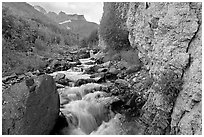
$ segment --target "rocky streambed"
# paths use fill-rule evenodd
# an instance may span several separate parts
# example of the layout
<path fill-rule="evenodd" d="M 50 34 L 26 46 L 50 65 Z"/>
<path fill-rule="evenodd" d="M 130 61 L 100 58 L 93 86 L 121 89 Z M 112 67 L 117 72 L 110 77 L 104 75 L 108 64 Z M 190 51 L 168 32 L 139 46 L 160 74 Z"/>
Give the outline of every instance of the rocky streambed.
<path fill-rule="evenodd" d="M 95 58 L 90 56 L 87 58 L 80 58 L 76 61 L 65 61 L 61 60 L 61 62 L 53 60 L 46 69 L 45 74 L 41 73 L 31 72 L 18 76 L 16 75 L 3 78 L 4 89 L 3 92 L 3 134 L 113 134 L 139 134 L 140 128 L 133 128 L 140 125 L 138 119 L 142 107 L 146 101 L 149 93 L 147 92 L 152 84 L 152 79 L 144 68 L 129 65 L 123 60 L 117 62 L 113 61 L 102 62 Z"/>

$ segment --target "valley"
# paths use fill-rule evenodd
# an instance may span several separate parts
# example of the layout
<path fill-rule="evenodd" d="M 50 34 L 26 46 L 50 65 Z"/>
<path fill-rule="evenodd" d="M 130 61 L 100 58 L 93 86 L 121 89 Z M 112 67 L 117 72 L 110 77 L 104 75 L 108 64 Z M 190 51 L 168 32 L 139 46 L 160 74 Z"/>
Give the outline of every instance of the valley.
<path fill-rule="evenodd" d="M 68 14 L 62 11 L 58 13 L 47 11 L 41 6 L 32 6 L 24 2 L 3 2 L 2 9 L 2 135 L 9 135 L 202 135 L 202 12 L 202 3 L 196 2 L 159 2 L 104 2 L 103 9 L 103 14 L 99 24 L 86 21 L 84 15 Z"/>

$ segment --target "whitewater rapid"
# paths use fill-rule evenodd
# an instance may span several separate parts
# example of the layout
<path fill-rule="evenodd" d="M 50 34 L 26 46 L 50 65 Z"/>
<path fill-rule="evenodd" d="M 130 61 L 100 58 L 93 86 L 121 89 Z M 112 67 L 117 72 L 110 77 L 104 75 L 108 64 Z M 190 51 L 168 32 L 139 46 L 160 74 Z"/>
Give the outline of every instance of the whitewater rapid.
<path fill-rule="evenodd" d="M 68 135 L 84 135 L 93 134 L 97 135 L 110 134 L 114 135 L 121 134 L 125 133 L 120 126 L 120 119 L 119 121 L 120 114 L 114 114 L 111 110 L 110 103 L 118 99 L 115 97 L 110 97 L 106 92 L 100 91 L 101 87 L 104 87 L 105 85 L 94 83 L 90 83 L 75 87 L 71 87 L 67 86 L 64 88 L 57 89 L 60 96 L 60 103 L 61 105 L 60 110 L 66 118 L 68 125 L 61 130 L 61 134 Z M 86 69 L 94 65 L 87 65 L 88 62 L 95 63 L 89 58 L 87 59 L 80 59 L 82 65 L 78 66 L 78 68 L 84 68 L 82 69 L 71 69 L 64 71 L 55 72 L 49 75 L 55 77 L 59 73 L 65 74 L 65 77 L 75 82 L 80 79 L 89 79 L 90 75 L 86 74 L 82 71 L 78 71 L 81 70 Z"/>

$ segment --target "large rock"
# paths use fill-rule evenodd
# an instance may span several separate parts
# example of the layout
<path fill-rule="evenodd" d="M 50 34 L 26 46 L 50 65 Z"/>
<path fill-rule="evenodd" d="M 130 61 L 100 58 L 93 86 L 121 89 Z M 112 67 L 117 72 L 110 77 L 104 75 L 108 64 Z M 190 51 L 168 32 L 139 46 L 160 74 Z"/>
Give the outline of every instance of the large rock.
<path fill-rule="evenodd" d="M 126 71 L 127 74 L 129 74 L 137 72 L 141 69 L 141 65 L 136 65 L 138 64 L 130 66 L 129 66 Z"/>
<path fill-rule="evenodd" d="M 90 54 L 88 50 L 84 49 L 83 49 L 79 51 L 78 56 L 79 59 L 90 58 Z"/>
<path fill-rule="evenodd" d="M 49 65 L 47 68 L 47 70 L 46 70 L 48 73 L 56 71 L 60 71 L 67 70 L 71 67 L 73 66 L 73 64 L 69 62 L 64 60 L 59 61 L 61 60 L 59 59 L 56 60 L 55 58 Z M 76 66 L 77 64 L 76 62 L 74 65 Z"/>
<path fill-rule="evenodd" d="M 180 93 L 178 98 L 177 98 L 173 112 L 171 116 L 172 119 L 171 124 L 172 129 L 171 132 L 173 134 L 185 134 L 190 135 L 194 134 L 197 135 L 201 135 L 202 133 L 202 57 L 202 44 L 201 40 L 202 34 L 202 27 L 200 27 L 197 34 L 195 35 L 195 39 L 193 40 L 189 49 L 189 53 L 191 54 L 191 63 L 189 64 L 189 68 L 185 72 L 183 78 L 185 82 L 183 86 L 183 90 Z"/>
<path fill-rule="evenodd" d="M 114 15 L 122 19 L 127 18 L 126 22 L 123 29 L 128 29 L 129 33 L 129 39 L 131 47 L 138 50 L 138 56 L 142 63 L 149 71 L 148 73 L 153 77 L 154 81 L 152 87 L 158 87 L 156 80 L 161 80 L 160 76 L 167 72 L 173 72 L 179 80 L 180 78 L 183 83 L 182 88 L 183 88 L 177 96 L 172 96 L 174 100 L 168 100 L 165 95 L 167 90 L 161 90 L 164 92 L 158 92 L 158 89 L 154 89 L 148 90 L 149 95 L 147 101 L 142 109 L 143 113 L 141 114 L 139 119 L 142 119 L 143 127 L 143 131 L 137 134 L 202 134 L 201 116 L 202 88 L 202 70 L 201 66 L 202 62 L 202 41 L 201 43 L 202 35 L 202 3 L 194 2 L 177 2 L 167 3 L 163 2 L 159 3 L 153 3 L 145 2 L 147 3 L 132 2 L 125 6 L 124 3 L 113 3 L 117 6 L 119 4 L 121 8 L 114 9 L 116 13 Z M 121 65 L 121 69 L 125 67 L 125 65 Z M 162 84 L 159 88 L 163 88 Z M 163 81 L 164 86 L 166 81 Z M 106 10 L 112 10 L 111 8 Z M 98 41 L 104 41 L 103 39 Z"/>
<path fill-rule="evenodd" d="M 50 133 L 54 126 L 55 122 L 58 117 L 59 111 L 59 96 L 55 84 L 54 80 L 51 76 L 43 75 L 33 79 L 32 78 L 22 82 L 14 85 L 8 89 L 3 92 L 2 97 L 3 102 L 2 109 L 2 134 L 21 135 L 38 135 L 43 134 L 45 135 Z"/>
<path fill-rule="evenodd" d="M 111 74 L 117 75 L 120 71 L 118 70 L 114 67 L 109 67 L 111 68 L 107 71 Z"/>
<path fill-rule="evenodd" d="M 146 130 L 143 134 L 169 134 L 170 130 L 172 134 L 201 134 L 201 105 L 199 105 L 200 99 L 199 98 L 201 91 L 201 47 L 202 47 L 201 40 L 201 24 L 202 20 L 201 15 L 202 7 L 202 3 L 187 3 L 130 3 L 127 15 L 127 27 L 129 31 L 129 39 L 132 47 L 138 49 L 139 58 L 142 62 L 142 63 L 150 68 L 150 74 L 156 79 L 160 79 L 160 75 L 165 71 L 172 71 L 176 73 L 178 77 L 181 77 L 183 82 L 183 89 L 178 96 L 174 106 L 170 105 L 170 104 L 175 102 L 170 102 L 164 99 L 165 94 L 161 94 L 156 91 L 152 91 L 151 96 L 148 97 L 148 101 L 143 108 L 144 112 L 141 116 L 142 116 L 145 124 L 148 125 Z M 194 98 L 198 101 L 194 101 L 193 96 L 199 96 Z M 157 86 L 154 83 L 153 86 Z M 200 35 L 196 35 L 200 33 Z"/>
<path fill-rule="evenodd" d="M 58 73 L 55 78 L 55 81 L 58 81 L 65 78 L 65 74 L 61 73 Z"/>

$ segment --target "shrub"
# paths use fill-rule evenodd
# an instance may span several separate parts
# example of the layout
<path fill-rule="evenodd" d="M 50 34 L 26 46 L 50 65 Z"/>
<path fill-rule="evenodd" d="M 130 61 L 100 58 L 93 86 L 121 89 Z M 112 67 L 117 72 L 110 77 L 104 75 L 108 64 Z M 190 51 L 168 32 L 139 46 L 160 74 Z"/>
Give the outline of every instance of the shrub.
<path fill-rule="evenodd" d="M 165 98 L 171 102 L 173 102 L 175 100 L 179 93 L 182 89 L 183 82 L 182 78 L 178 77 L 178 76 L 174 71 L 170 70 L 166 70 L 156 82 L 155 86 L 153 87 L 155 91 L 159 92 L 163 95 L 164 95 Z"/>
<path fill-rule="evenodd" d="M 11 15 L 10 14 L 9 9 L 4 7 L 2 7 L 2 36 L 6 39 L 11 38 L 12 36 L 12 30 L 14 27 L 15 22 L 14 24 L 15 17 Z"/>
<path fill-rule="evenodd" d="M 127 62 L 132 65 L 140 65 L 141 63 L 138 56 L 138 51 L 131 49 L 133 50 L 124 50 L 120 52 L 121 56 L 121 58 L 125 60 Z"/>
<path fill-rule="evenodd" d="M 93 47 L 98 45 L 99 38 L 98 37 L 98 29 L 96 29 L 93 31 L 92 32 L 88 37 L 86 37 L 80 41 L 80 47 L 83 47 L 81 48 L 86 47 L 93 48 Z"/>
<path fill-rule="evenodd" d="M 35 48 L 40 51 L 45 51 L 46 49 L 45 43 L 40 39 L 36 39 L 35 42 Z"/>
<path fill-rule="evenodd" d="M 119 54 L 116 50 L 108 49 L 110 50 L 106 51 L 106 55 L 104 57 L 103 62 L 106 62 L 111 60 L 120 60 L 121 58 Z M 117 58 L 118 59 L 116 59 L 116 58 Z"/>

